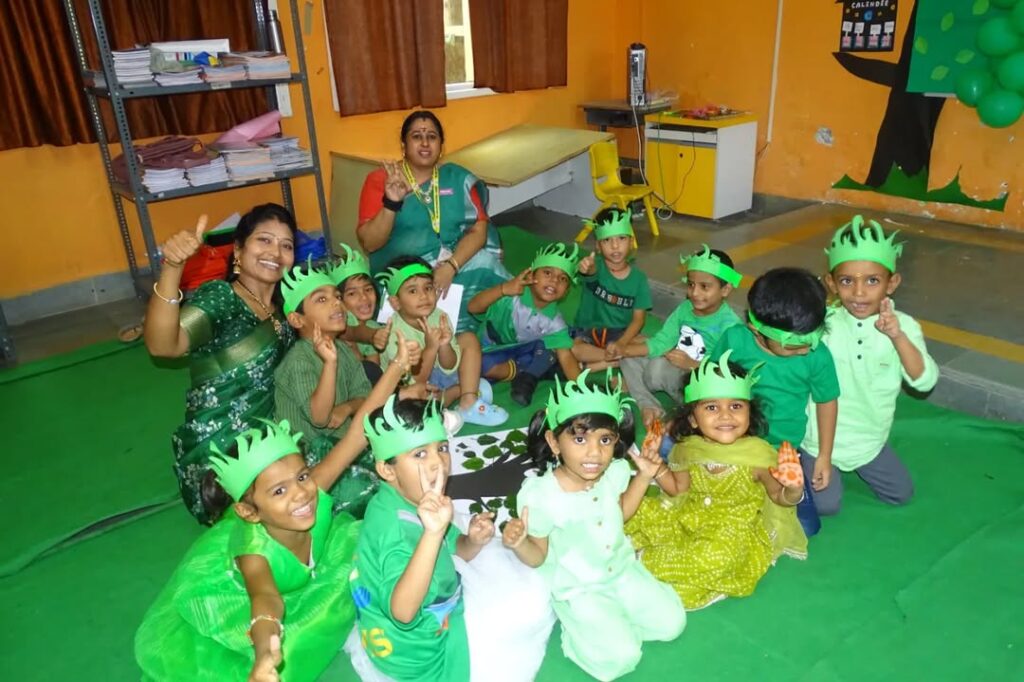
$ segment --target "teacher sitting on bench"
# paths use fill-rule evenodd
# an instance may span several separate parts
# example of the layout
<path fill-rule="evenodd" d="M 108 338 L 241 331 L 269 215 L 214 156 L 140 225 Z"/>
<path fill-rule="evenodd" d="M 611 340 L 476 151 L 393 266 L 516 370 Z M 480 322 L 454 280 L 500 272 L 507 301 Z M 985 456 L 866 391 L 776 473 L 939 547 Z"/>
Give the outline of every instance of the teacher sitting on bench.
<path fill-rule="evenodd" d="M 453 163 L 440 163 L 444 137 L 442 125 L 434 113 L 424 110 L 412 112 L 405 120 L 401 130 L 403 160 L 387 163 L 367 176 L 361 193 L 357 238 L 369 257 L 371 268 L 375 273 L 382 271 L 391 260 L 401 255 L 417 255 L 432 263 L 436 290 L 442 296 L 453 282 L 464 287 L 456 331 L 472 331 L 478 322 L 466 311 L 466 306 L 476 293 L 511 278 L 501 261 L 501 250 L 497 230 L 490 224 L 486 212 L 487 186 L 466 169 Z"/>

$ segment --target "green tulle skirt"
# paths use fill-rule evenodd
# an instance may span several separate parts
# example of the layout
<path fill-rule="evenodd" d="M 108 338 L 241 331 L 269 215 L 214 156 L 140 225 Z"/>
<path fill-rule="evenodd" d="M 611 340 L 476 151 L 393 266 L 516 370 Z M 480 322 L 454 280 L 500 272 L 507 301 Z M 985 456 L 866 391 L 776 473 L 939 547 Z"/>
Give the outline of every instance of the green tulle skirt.
<path fill-rule="evenodd" d="M 245 523 L 231 514 L 197 540 L 145 616 L 135 638 L 135 656 L 146 680 L 172 680 L 184 682 L 246 680 L 255 656 L 247 632 L 251 616 L 250 601 L 229 549 L 234 524 Z M 317 679 L 340 650 L 355 621 L 355 609 L 350 595 L 349 580 L 360 523 L 345 514 L 334 518 L 309 580 L 302 586 L 283 594 L 285 635 L 282 642 L 283 663 L 279 670 L 282 681 L 295 682 Z"/>

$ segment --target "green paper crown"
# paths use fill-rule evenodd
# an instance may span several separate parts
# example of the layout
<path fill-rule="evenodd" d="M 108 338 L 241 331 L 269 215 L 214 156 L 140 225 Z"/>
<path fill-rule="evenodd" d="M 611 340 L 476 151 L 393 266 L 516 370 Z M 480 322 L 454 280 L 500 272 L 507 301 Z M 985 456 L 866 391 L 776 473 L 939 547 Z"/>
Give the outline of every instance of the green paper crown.
<path fill-rule="evenodd" d="M 384 405 L 383 415 L 372 422 L 369 415 L 364 417 L 364 432 L 376 461 L 386 461 L 399 454 L 430 443 L 448 440 L 448 435 L 444 427 L 440 403 L 433 400 L 428 401 L 423 414 L 422 425 L 416 428 L 411 427 L 394 412 L 396 398 L 393 394 Z"/>
<path fill-rule="evenodd" d="M 399 269 L 392 267 L 383 272 L 377 274 L 377 279 L 391 296 L 396 296 L 402 284 L 411 277 L 417 275 L 425 275 L 431 278 L 433 277 L 433 271 L 428 267 L 420 263 L 411 263 Z"/>
<path fill-rule="evenodd" d="M 701 400 L 720 398 L 750 400 L 752 395 L 752 387 L 759 380 L 755 373 L 762 363 L 758 363 L 743 378 L 733 374 L 728 364 L 733 349 L 729 349 L 724 352 L 717 363 L 706 357 L 693 373 L 684 391 L 684 402 L 689 403 Z"/>
<path fill-rule="evenodd" d="M 799 333 L 779 329 L 763 323 L 757 319 L 753 312 L 748 310 L 748 318 L 752 326 L 765 337 L 777 341 L 783 346 L 791 347 L 808 345 L 811 349 L 815 349 L 823 336 L 825 328 L 823 324 L 813 331 L 805 333 Z"/>
<path fill-rule="evenodd" d="M 240 500 L 256 478 L 270 465 L 283 457 L 301 452 L 298 443 L 302 436 L 301 432 L 292 433 L 288 420 L 282 420 L 278 425 L 269 420 L 259 419 L 267 425 L 265 433 L 258 429 L 250 429 L 235 437 L 238 453 L 238 459 L 233 458 L 225 454 L 216 444 L 212 444 L 210 449 L 215 455 L 210 458 L 209 464 L 215 475 L 218 482 L 235 501 Z"/>
<path fill-rule="evenodd" d="M 573 243 L 571 252 L 564 243 L 550 243 L 539 249 L 531 265 L 531 271 L 543 267 L 553 267 L 566 273 L 571 281 L 575 281 L 578 272 L 579 254 L 579 244 Z"/>
<path fill-rule="evenodd" d="M 306 268 L 307 272 L 303 272 L 300 264 L 284 274 L 281 284 L 281 290 L 284 301 L 283 309 L 286 315 L 295 312 L 309 294 L 323 286 L 336 287 L 335 283 L 325 272 L 312 266 L 312 255 L 307 259 Z"/>
<path fill-rule="evenodd" d="M 739 286 L 742 279 L 742 275 L 722 261 L 719 256 L 713 253 L 707 244 L 703 244 L 703 249 L 702 253 L 685 256 L 680 255 L 680 262 L 687 271 L 694 270 L 709 273 L 735 287 Z M 684 276 L 682 281 L 686 282 L 688 278 Z"/>
<path fill-rule="evenodd" d="M 599 224 L 589 220 L 583 222 L 594 229 L 596 239 L 600 241 L 606 239 L 617 236 L 633 236 L 631 208 L 624 211 L 616 211 L 618 218 L 611 218 L 603 221 Z"/>
<path fill-rule="evenodd" d="M 850 222 L 844 225 L 834 233 L 830 246 L 824 250 L 829 260 L 829 271 L 833 270 L 841 263 L 857 260 L 872 261 L 883 265 L 891 272 L 895 272 L 897 259 L 902 253 L 903 243 L 894 243 L 898 230 L 887 237 L 879 223 L 873 220 L 865 221 L 861 215 L 855 215 Z"/>
<path fill-rule="evenodd" d="M 623 395 L 621 380 L 613 390 L 610 386 L 611 372 L 606 375 L 605 386 L 587 385 L 587 379 L 591 370 L 585 369 L 577 378 L 562 385 L 556 374 L 556 386 L 550 392 L 546 408 L 546 421 L 549 428 L 553 429 L 578 415 L 592 413 L 605 414 L 619 421 L 623 418 L 624 412 L 632 398 Z"/>
<path fill-rule="evenodd" d="M 328 269 L 328 276 L 333 280 L 336 286 L 340 286 L 347 279 L 353 276 L 360 275 L 370 276 L 370 268 L 369 263 L 365 256 L 360 252 L 354 250 L 344 243 L 339 243 L 339 247 L 346 254 Z"/>

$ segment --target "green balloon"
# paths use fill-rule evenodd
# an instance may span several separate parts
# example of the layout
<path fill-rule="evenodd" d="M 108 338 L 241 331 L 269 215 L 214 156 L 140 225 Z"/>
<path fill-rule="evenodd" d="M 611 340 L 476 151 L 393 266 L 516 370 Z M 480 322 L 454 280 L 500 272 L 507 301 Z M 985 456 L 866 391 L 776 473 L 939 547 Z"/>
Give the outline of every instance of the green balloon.
<path fill-rule="evenodd" d="M 988 20 L 983 23 L 977 34 L 976 42 L 979 48 L 984 54 L 992 57 L 1003 56 L 1017 51 L 1021 45 L 1021 35 L 1016 32 L 1008 16 L 999 16 Z"/>
<path fill-rule="evenodd" d="M 1014 8 L 1010 15 L 1010 20 L 1011 24 L 1018 33 L 1024 34 L 1024 2 L 1018 2 Z"/>
<path fill-rule="evenodd" d="M 1024 91 L 1024 52 L 1018 52 L 1006 58 L 999 66 L 997 73 L 1000 84 L 1005 88 L 1009 90 L 1020 92 Z"/>
<path fill-rule="evenodd" d="M 1003 128 L 1011 125 L 1016 122 L 1024 111 L 1024 97 L 1015 92 L 999 89 L 995 89 L 983 95 L 978 104 L 978 111 L 979 117 L 984 124 L 994 128 Z"/>
<path fill-rule="evenodd" d="M 990 4 L 998 8 L 1003 9 L 1008 9 L 1019 3 L 1018 0 L 990 0 Z"/>
<path fill-rule="evenodd" d="M 967 106 L 975 107 L 982 96 L 994 87 L 994 78 L 988 71 L 980 69 L 970 69 L 962 72 L 956 79 L 954 90 L 957 98 Z"/>

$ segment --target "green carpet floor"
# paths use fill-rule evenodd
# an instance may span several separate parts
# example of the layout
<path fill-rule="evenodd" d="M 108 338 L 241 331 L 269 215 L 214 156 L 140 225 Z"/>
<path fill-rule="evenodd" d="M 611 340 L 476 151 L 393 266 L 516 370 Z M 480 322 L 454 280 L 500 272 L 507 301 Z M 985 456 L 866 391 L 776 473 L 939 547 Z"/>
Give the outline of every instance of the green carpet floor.
<path fill-rule="evenodd" d="M 1024 621 L 1017 616 L 1024 597 L 1024 425 L 988 422 L 905 397 L 900 401 L 892 439 L 914 476 L 918 494 L 906 508 L 889 508 L 876 501 L 861 481 L 848 475 L 842 515 L 825 520 L 822 534 L 812 539 L 807 562 L 782 559 L 748 599 L 729 600 L 690 615 L 687 630 L 675 643 L 649 643 L 634 680 L 1001 680 L 1024 680 Z M 6 680 L 138 680 L 132 652 L 133 631 L 186 549 L 201 531 L 181 505 L 173 504 L 79 535 L 110 516 L 160 503 L 176 494 L 170 463 L 169 434 L 180 418 L 187 373 L 155 369 L 140 346 L 120 350 L 95 348 L 0 376 L 0 405 L 8 427 L 7 478 L 2 498 L 15 515 L 5 531 L 0 564 L 0 597 L 6 625 L 0 630 L 0 667 Z M 557 627 L 538 680 L 556 682 L 590 679 L 561 655 Z M 331 682 L 356 680 L 343 654 L 322 678 Z M 541 402 L 540 390 L 532 406 L 515 410 L 509 426 L 522 426 Z M 522 246 L 506 256 L 512 270 L 525 266 L 529 255 Z M 497 387 L 498 401 L 508 406 L 507 384 Z"/>

